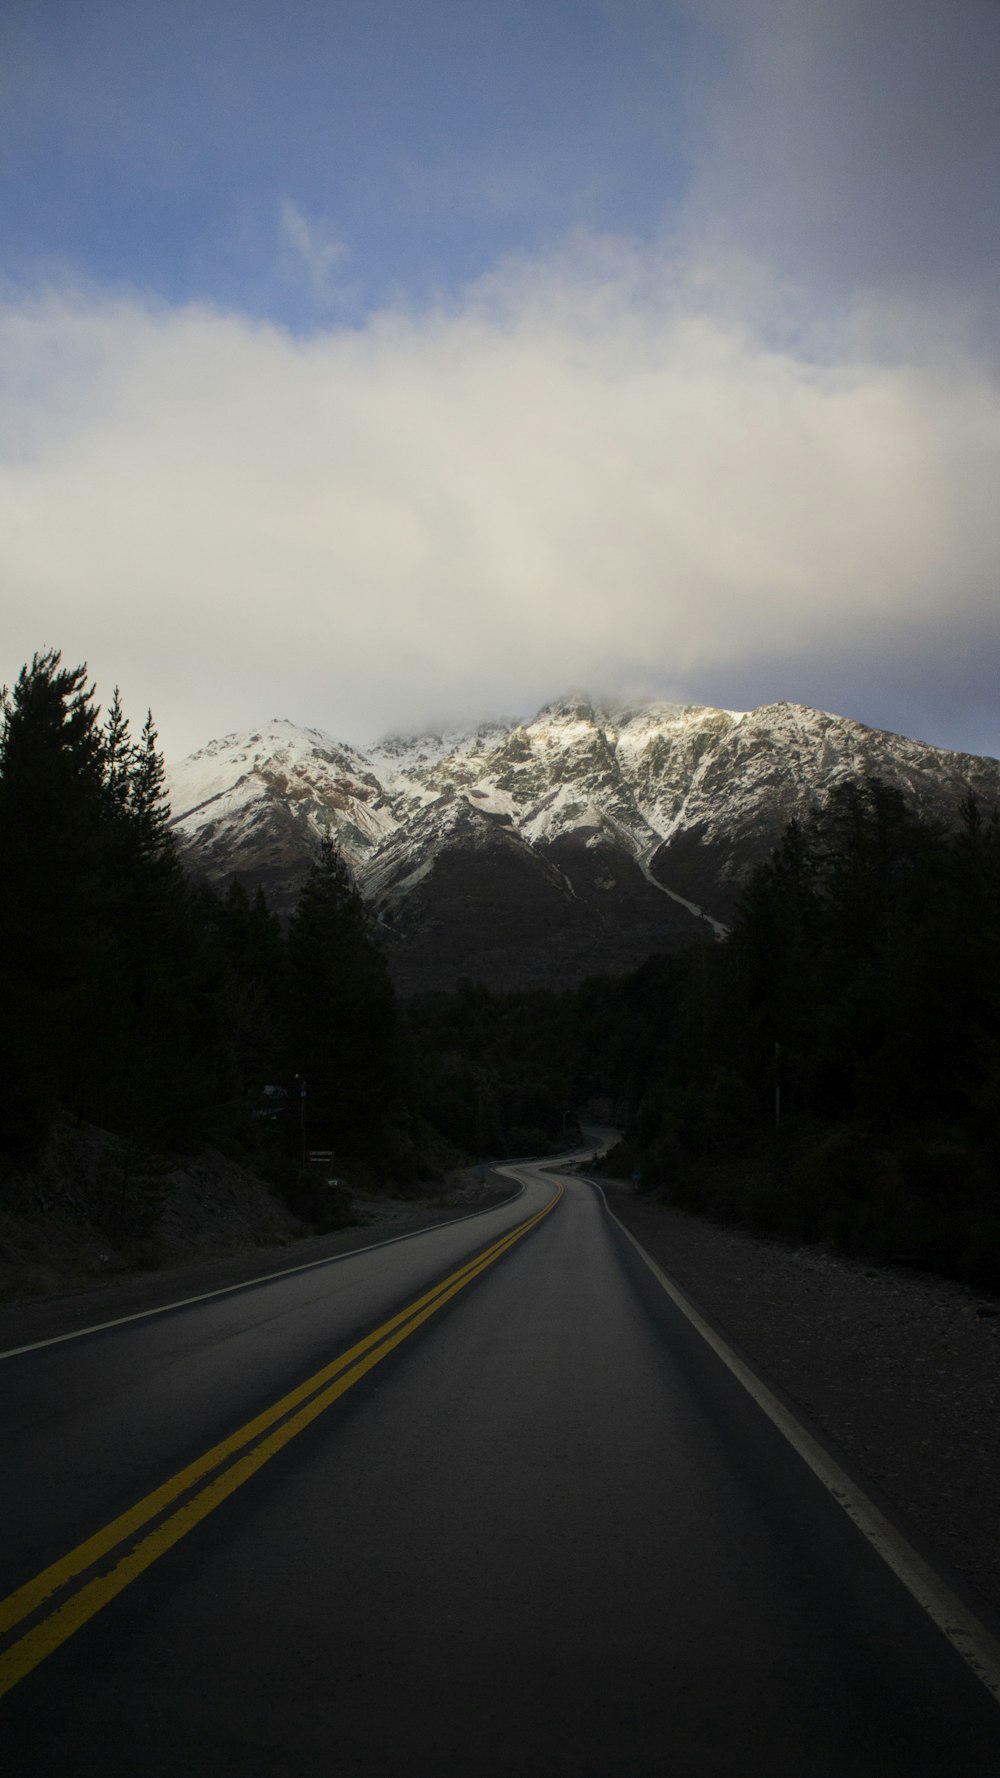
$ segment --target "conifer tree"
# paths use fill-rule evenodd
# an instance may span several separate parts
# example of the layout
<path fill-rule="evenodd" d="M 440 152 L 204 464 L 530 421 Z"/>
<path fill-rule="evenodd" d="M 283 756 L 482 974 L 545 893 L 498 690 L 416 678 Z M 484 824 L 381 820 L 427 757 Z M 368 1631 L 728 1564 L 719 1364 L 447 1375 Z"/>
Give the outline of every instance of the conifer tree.
<path fill-rule="evenodd" d="M 284 1070 L 286 1047 L 283 1022 L 284 945 L 279 922 L 258 886 L 252 900 L 239 880 L 232 881 L 221 898 L 210 891 L 205 891 L 205 904 L 218 936 L 227 976 L 225 1018 L 229 1045 L 242 1092 L 256 1095 L 266 1083 L 280 1082 Z"/>
<path fill-rule="evenodd" d="M 148 711 L 139 744 L 134 753 L 129 776 L 129 812 L 141 853 L 146 859 L 162 858 L 172 850 L 169 839 L 169 812 L 165 792 L 165 769 L 162 756 L 157 747 L 157 732 L 153 722 L 152 711 Z"/>
<path fill-rule="evenodd" d="M 307 1084 L 309 1123 L 317 1143 L 325 1146 L 371 1134 L 385 1119 L 387 1104 L 399 1090 L 401 1069 L 399 1024 L 395 998 L 384 961 L 371 936 L 366 911 L 346 865 L 329 838 L 324 838 L 288 930 L 288 1031 L 291 1071 Z"/>
<path fill-rule="evenodd" d="M 5 983 L 3 1030 L 5 1091 L 0 1138 L 13 1150 L 28 1151 L 41 1141 L 53 1104 L 61 1098 L 82 1113 L 89 1087 L 121 1014 L 121 989 L 107 917 L 109 901 L 103 850 L 103 786 L 98 712 L 85 665 L 64 668 L 59 651 L 50 648 L 22 669 L 12 693 L 3 692 L 0 743 L 0 905 Z"/>
<path fill-rule="evenodd" d="M 47 650 L 23 669 L 11 694 L 3 691 L 0 737 L 0 942 L 2 946 L 4 1016 L 0 1023 L 0 1152 L 29 1155 L 40 1147 L 57 1106 L 141 1141 L 204 1134 L 205 1122 L 234 1090 L 223 1031 L 225 991 L 222 970 L 172 844 L 156 730 L 149 715 L 138 747 L 132 741 L 117 689 L 103 727 L 85 667 L 65 668 L 57 650 Z"/>
<path fill-rule="evenodd" d="M 101 738 L 103 778 L 106 798 L 112 819 L 123 820 L 127 812 L 135 752 L 128 720 L 122 709 L 119 689 L 116 685 Z"/>

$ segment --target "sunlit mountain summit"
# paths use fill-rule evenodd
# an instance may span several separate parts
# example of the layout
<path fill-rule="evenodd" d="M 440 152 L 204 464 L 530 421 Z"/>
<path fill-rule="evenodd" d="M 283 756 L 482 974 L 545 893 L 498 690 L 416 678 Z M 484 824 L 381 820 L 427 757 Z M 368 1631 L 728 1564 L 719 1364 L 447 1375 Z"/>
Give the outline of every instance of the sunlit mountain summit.
<path fill-rule="evenodd" d="M 212 882 L 260 885 L 278 912 L 290 911 L 321 836 L 329 834 L 350 864 L 403 990 L 450 984 L 465 976 L 497 986 L 562 983 L 636 967 L 648 955 L 723 934 L 752 867 L 769 855 L 791 817 L 804 815 L 839 781 L 875 774 L 928 817 L 949 823 L 970 790 L 989 807 L 1000 800 L 1000 762 L 947 751 L 795 704 L 772 704 L 747 713 L 653 701 L 610 708 L 577 693 L 546 704 L 530 722 L 500 721 L 415 735 L 393 735 L 363 749 L 278 718 L 250 732 L 212 741 L 168 773 L 174 830 L 189 869 Z"/>

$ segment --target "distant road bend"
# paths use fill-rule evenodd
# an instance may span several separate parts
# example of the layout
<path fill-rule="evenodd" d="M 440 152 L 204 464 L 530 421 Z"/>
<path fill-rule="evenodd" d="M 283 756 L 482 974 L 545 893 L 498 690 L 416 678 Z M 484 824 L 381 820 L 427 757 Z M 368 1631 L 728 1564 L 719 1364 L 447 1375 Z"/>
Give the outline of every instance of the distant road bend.
<path fill-rule="evenodd" d="M 3 1542 L 0 1558 L 0 1745 L 10 1778 L 209 1778 L 329 1778 L 661 1778 L 959 1778 L 1000 1773 L 999 1651 L 810 1442 L 683 1306 L 584 1180 L 525 1163 L 506 1169 L 520 1194 L 484 1214 L 187 1304 L 5 1355 L 0 1365 Z"/>

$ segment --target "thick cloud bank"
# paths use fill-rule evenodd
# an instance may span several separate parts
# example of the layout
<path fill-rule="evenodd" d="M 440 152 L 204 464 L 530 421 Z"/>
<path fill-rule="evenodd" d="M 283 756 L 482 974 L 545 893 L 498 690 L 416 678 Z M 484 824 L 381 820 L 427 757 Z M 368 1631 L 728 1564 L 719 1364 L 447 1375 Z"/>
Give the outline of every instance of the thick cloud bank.
<path fill-rule="evenodd" d="M 1000 390 L 973 356 L 865 358 L 849 328 L 808 349 L 769 326 L 738 325 L 690 264 L 682 278 L 666 254 L 584 239 L 544 264 L 515 263 L 434 314 L 379 313 L 360 330 L 326 330 L 306 339 L 207 308 L 164 309 L 84 291 L 9 299 L 0 313 L 0 567 L 7 605 L 0 672 L 8 678 L 34 649 L 53 642 L 90 662 L 104 691 L 119 679 L 129 707 L 151 702 L 169 753 L 178 754 L 225 730 L 281 713 L 363 739 L 389 726 L 529 707 L 569 685 L 743 704 L 783 695 L 994 752 L 1000 731 L 990 729 L 997 659 L 996 561 L 1000 558 Z"/>

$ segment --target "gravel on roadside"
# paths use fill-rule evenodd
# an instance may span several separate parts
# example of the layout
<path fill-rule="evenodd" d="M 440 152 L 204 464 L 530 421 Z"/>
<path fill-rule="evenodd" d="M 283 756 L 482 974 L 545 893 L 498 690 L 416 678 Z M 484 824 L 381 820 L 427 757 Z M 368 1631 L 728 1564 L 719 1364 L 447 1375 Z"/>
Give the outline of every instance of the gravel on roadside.
<path fill-rule="evenodd" d="M 752 1235 L 637 1195 L 628 1183 L 601 1180 L 611 1210 L 706 1318 L 827 1443 L 849 1473 L 883 1505 L 924 1553 L 938 1557 L 980 1599 L 995 1627 L 1000 1623 L 1000 1299 L 929 1274 L 852 1260 L 819 1246 L 797 1246 Z"/>

